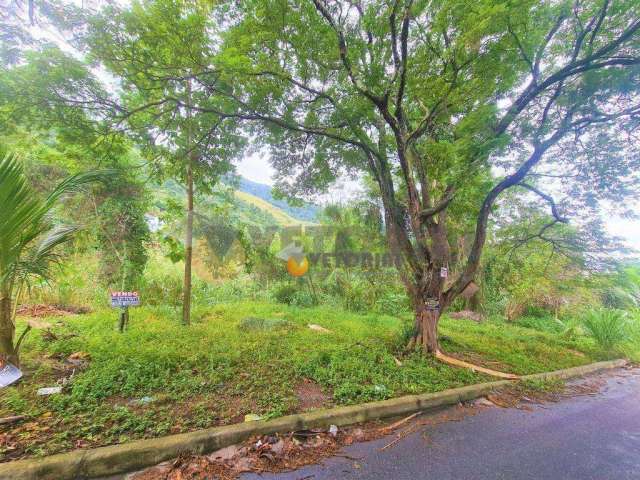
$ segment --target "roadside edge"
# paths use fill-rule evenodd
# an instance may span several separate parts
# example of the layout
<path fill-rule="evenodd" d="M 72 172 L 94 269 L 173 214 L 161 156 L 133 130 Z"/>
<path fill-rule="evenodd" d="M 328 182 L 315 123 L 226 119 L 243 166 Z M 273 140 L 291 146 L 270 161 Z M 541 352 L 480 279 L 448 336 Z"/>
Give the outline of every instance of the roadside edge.
<path fill-rule="evenodd" d="M 139 470 L 176 457 L 183 452 L 205 454 L 242 441 L 252 436 L 286 432 L 333 425 L 342 426 L 429 410 L 439 407 L 475 399 L 487 394 L 496 388 L 513 383 L 507 379 L 425 394 L 405 396 L 387 400 L 291 415 L 267 421 L 257 421 L 212 428 L 157 438 L 140 440 L 122 444 L 70 452 L 41 458 L 21 460 L 0 464 L 0 480 L 69 480 L 97 478 Z M 627 360 L 619 359 L 550 372 L 524 376 L 519 380 L 550 379 L 568 379 L 601 371 L 626 366 Z"/>

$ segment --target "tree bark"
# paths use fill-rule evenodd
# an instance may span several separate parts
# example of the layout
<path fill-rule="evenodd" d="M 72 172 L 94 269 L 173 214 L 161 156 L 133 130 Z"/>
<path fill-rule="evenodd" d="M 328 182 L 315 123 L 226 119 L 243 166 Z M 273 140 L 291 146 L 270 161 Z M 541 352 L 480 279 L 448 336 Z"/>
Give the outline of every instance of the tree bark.
<path fill-rule="evenodd" d="M 189 160 L 187 167 L 187 208 L 185 240 L 185 261 L 183 291 L 183 301 L 182 322 L 186 325 L 190 325 L 191 298 L 192 282 L 192 276 L 191 272 L 192 268 L 193 240 L 193 175 L 191 161 Z"/>
<path fill-rule="evenodd" d="M 438 323 L 440 319 L 440 309 L 428 308 L 424 305 L 416 307 L 416 315 L 415 332 L 413 337 L 409 343 L 411 347 L 415 348 L 419 346 L 425 353 L 433 355 L 440 350 L 440 346 L 438 342 Z"/>
<path fill-rule="evenodd" d="M 15 326 L 12 319 L 11 298 L 9 295 L 3 295 L 0 299 L 0 359 L 8 361 L 17 366 L 19 366 L 19 362 L 18 353 L 15 348 L 14 342 L 15 332 Z"/>
<path fill-rule="evenodd" d="M 419 314 L 421 318 L 423 349 L 427 354 L 434 354 L 439 351 L 438 332 L 438 324 L 440 316 L 439 310 L 430 310 L 424 309 Z"/>
<path fill-rule="evenodd" d="M 425 353 L 433 355 L 439 351 L 438 332 L 438 325 L 440 317 L 441 308 L 439 304 L 437 306 L 433 304 L 433 298 L 425 300 L 420 300 L 415 307 L 415 325 L 414 334 L 409 343 L 409 349 L 419 348 Z"/>
<path fill-rule="evenodd" d="M 192 278 L 193 235 L 193 193 L 194 189 L 193 180 L 193 167 L 194 153 L 192 143 L 192 130 L 190 122 L 191 118 L 191 80 L 187 80 L 186 85 L 187 104 L 186 133 L 186 176 L 187 198 L 186 220 L 185 241 L 185 262 L 183 288 L 183 300 L 182 321 L 184 325 L 190 325 Z"/>

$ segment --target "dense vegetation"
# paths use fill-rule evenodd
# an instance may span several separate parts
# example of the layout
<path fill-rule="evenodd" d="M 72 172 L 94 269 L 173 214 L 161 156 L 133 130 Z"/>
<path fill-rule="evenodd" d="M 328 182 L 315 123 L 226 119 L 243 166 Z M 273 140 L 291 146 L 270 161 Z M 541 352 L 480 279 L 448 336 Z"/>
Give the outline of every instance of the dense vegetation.
<path fill-rule="evenodd" d="M 296 290 L 292 306 L 277 302 L 278 288 L 266 291 L 246 278 L 212 285 L 203 282 L 196 286 L 193 324 L 187 329 L 180 325 L 180 307 L 163 304 L 133 310 L 128 330 L 122 335 L 116 330 L 116 313 L 101 306 L 90 314 L 47 318 L 53 326 L 41 335 L 31 335 L 25 342 L 23 364 L 30 379 L 3 393 L 1 414 L 28 414 L 30 423 L 9 433 L 4 449 L 5 458 L 50 453 L 80 446 L 93 446 L 235 422 L 252 413 L 268 418 L 309 408 L 384 399 L 403 394 L 431 392 L 491 379 L 403 350 L 412 312 L 382 314 L 365 307 L 361 313 L 345 310 L 339 297 L 320 306 L 308 306 L 309 299 Z M 508 372 L 527 374 L 574 366 L 619 355 L 599 348 L 589 337 L 556 329 L 553 318 L 538 318 L 542 326 L 529 328 L 494 317 L 482 323 L 445 318 L 442 326 L 446 351 L 463 359 Z M 159 270 L 147 274 L 152 279 L 172 277 L 176 287 L 167 289 L 165 295 L 179 290 L 181 283 L 180 269 L 154 258 L 150 264 Z M 85 262 L 82 271 L 69 269 L 67 279 L 75 278 L 75 287 L 67 284 L 68 300 L 78 304 L 85 296 L 80 293 L 89 263 Z M 79 368 L 65 386 L 63 395 L 37 397 L 36 390 L 68 377 L 73 368 Z M 144 296 L 146 303 L 161 294 L 158 283 L 151 283 Z M 322 399 L 311 405 L 305 402 L 304 392 L 312 387 Z M 637 343 L 626 343 L 619 346 L 638 359 Z M 330 330 L 326 333 L 309 329 L 311 323 Z M 80 368 L 67 362 L 68 358 L 81 358 Z M 640 341 L 638 328 L 632 341 Z"/>

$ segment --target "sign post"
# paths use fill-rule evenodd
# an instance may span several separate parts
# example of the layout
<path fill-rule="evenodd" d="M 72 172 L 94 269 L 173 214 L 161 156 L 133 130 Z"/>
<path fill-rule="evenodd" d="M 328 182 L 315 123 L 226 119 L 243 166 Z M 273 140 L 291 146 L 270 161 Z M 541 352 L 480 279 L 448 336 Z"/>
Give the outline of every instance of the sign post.
<path fill-rule="evenodd" d="M 138 292 L 111 292 L 111 306 L 115 308 L 120 308 L 119 327 L 119 331 L 123 332 L 129 321 L 129 306 L 140 306 L 140 301 Z"/>
<path fill-rule="evenodd" d="M 427 298 L 425 301 L 425 306 L 426 310 L 431 311 L 436 311 L 440 308 L 440 304 L 437 298 Z"/>

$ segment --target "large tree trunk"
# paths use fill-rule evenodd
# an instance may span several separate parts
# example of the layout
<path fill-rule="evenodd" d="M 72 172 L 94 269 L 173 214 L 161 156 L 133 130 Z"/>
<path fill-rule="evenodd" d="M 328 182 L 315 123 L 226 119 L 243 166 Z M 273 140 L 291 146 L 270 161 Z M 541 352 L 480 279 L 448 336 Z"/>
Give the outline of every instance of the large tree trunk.
<path fill-rule="evenodd" d="M 192 266 L 193 242 L 193 174 L 190 160 L 187 165 L 187 213 L 185 239 L 185 264 L 184 273 L 183 296 L 183 305 L 182 320 L 185 325 L 190 325 L 192 276 L 191 272 Z"/>
<path fill-rule="evenodd" d="M 19 360 L 17 352 L 14 345 L 15 329 L 12 319 L 11 299 L 9 295 L 4 295 L 0 300 L 0 360 L 6 360 L 17 366 L 19 365 Z"/>
<path fill-rule="evenodd" d="M 434 354 L 439 351 L 438 334 L 438 324 L 440 317 L 440 308 L 433 305 L 431 301 L 424 302 L 424 301 L 415 307 L 415 326 L 414 335 L 409 344 L 410 348 L 415 348 L 419 346 L 426 354 Z"/>

